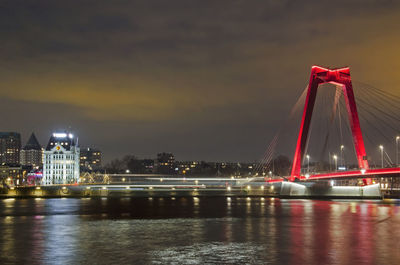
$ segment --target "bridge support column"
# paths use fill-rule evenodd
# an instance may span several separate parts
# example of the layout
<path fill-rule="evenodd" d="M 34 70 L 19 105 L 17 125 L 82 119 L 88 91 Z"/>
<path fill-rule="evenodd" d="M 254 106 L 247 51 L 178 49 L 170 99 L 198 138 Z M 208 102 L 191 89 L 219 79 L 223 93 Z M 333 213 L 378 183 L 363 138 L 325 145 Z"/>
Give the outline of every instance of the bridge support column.
<path fill-rule="evenodd" d="M 326 83 L 331 83 L 341 86 L 343 90 L 345 99 L 352 133 L 354 146 L 356 151 L 358 162 L 360 169 L 368 169 L 369 167 L 367 159 L 361 130 L 358 115 L 356 104 L 353 91 L 349 68 L 332 69 L 328 69 L 317 66 L 313 66 L 311 72 L 305 104 L 298 138 L 296 147 L 290 179 L 292 181 L 301 176 L 301 165 L 308 139 L 308 137 L 311 121 L 317 93 L 319 85 Z"/>

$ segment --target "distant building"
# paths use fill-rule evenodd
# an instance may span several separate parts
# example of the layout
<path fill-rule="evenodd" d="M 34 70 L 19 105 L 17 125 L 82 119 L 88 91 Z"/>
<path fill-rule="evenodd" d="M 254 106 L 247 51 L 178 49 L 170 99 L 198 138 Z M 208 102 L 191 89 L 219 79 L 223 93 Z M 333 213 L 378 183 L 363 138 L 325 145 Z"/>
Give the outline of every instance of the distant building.
<path fill-rule="evenodd" d="M 43 160 L 42 155 L 43 157 L 42 149 L 37 139 L 34 134 L 35 133 L 32 133 L 28 141 L 24 147 L 22 149 L 20 153 L 20 161 L 21 165 L 26 166 L 31 166 L 33 169 L 37 169 L 42 166 L 43 162 L 41 161 Z"/>
<path fill-rule="evenodd" d="M 200 162 L 196 161 L 182 161 L 180 162 L 176 162 L 175 167 L 175 172 L 178 174 L 188 175 L 193 174 L 199 174 L 201 173 Z"/>
<path fill-rule="evenodd" d="M 13 165 L 19 165 L 20 163 L 21 137 L 19 133 L 13 132 L 0 132 L 0 163 L 2 164 Z"/>
<path fill-rule="evenodd" d="M 26 184 L 29 185 L 40 185 L 38 184 L 42 183 L 43 174 L 42 171 L 36 171 L 32 172 L 33 171 L 26 173 Z"/>
<path fill-rule="evenodd" d="M 10 165 L 0 165 L 0 176 L 1 182 L 3 186 L 6 185 L 10 186 L 21 185 L 23 184 L 24 176 L 25 172 L 23 171 L 21 166 L 17 165 L 13 165 L 9 166 Z"/>
<path fill-rule="evenodd" d="M 97 170 L 101 169 L 102 156 L 102 152 L 100 150 L 91 148 L 85 148 L 80 150 L 80 164 L 81 170 L 86 171 L 90 171 Z"/>
<path fill-rule="evenodd" d="M 42 185 L 61 184 L 66 184 L 77 183 L 79 179 L 80 169 L 79 170 L 80 151 L 74 136 L 73 134 L 64 132 L 60 133 L 53 133 L 44 152 L 43 159 L 43 174 Z"/>
<path fill-rule="evenodd" d="M 163 152 L 158 154 L 157 155 L 156 163 L 155 164 L 157 173 L 164 174 L 174 174 L 175 172 L 175 158 L 173 154 L 171 153 L 167 153 Z"/>

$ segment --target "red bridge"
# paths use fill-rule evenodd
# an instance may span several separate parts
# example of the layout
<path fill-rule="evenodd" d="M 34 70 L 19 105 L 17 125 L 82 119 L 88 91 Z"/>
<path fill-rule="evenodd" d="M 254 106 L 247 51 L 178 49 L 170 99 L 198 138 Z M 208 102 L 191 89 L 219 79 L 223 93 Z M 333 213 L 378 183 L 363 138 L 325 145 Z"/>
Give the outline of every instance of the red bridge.
<path fill-rule="evenodd" d="M 324 179 L 351 178 L 363 178 L 364 184 L 371 184 L 371 177 L 379 177 L 396 175 L 400 175 L 400 168 L 390 168 L 370 169 L 368 162 L 358 115 L 349 68 L 329 69 L 317 66 L 313 66 L 311 70 L 311 74 L 308 86 L 304 109 L 295 151 L 291 173 L 289 177 L 289 181 L 300 181 Z M 341 87 L 345 98 L 346 105 L 352 136 L 353 142 L 358 162 L 359 170 L 334 172 L 330 173 L 317 174 L 307 175 L 309 174 L 301 175 L 301 166 L 307 144 L 312 116 L 318 89 L 320 89 L 320 84 L 331 83 Z"/>

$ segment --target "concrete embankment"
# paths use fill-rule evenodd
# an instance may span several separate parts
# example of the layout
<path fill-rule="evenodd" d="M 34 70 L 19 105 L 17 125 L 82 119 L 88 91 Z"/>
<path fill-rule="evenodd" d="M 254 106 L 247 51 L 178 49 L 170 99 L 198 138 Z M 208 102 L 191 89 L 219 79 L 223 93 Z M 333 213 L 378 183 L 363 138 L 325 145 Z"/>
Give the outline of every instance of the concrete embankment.
<path fill-rule="evenodd" d="M 247 183 L 246 185 L 228 186 L 209 186 L 199 185 L 190 187 L 177 185 L 173 186 L 169 185 L 161 186 L 141 185 L 143 186 L 134 185 L 63 185 L 4 188 L 0 190 L 0 197 L 6 198 L 47 197 L 198 197 L 208 196 L 241 197 L 259 197 L 300 198 L 351 199 L 379 199 L 383 198 L 379 185 L 373 185 L 361 187 L 357 186 L 330 186 L 326 184 L 316 183 L 303 183 L 281 182 L 272 184 L 262 183 Z"/>
<path fill-rule="evenodd" d="M 279 189 L 276 191 L 274 187 L 270 186 L 268 188 L 252 187 L 247 186 L 243 187 L 197 187 L 191 188 L 175 186 L 177 187 L 141 187 L 125 185 L 87 185 L 65 186 L 55 186 L 27 187 L 16 187 L 12 189 L 5 188 L 1 190 L 0 197 L 183 197 L 206 196 L 262 196 L 279 196 Z"/>

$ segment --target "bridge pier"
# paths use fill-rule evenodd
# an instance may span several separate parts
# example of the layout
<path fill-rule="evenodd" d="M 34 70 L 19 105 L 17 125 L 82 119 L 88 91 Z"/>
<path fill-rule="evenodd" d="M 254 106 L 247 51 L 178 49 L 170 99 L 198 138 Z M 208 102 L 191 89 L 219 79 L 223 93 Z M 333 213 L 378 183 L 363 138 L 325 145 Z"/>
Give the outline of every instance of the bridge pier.
<path fill-rule="evenodd" d="M 330 182 L 316 183 L 302 183 L 286 182 L 282 182 L 280 193 L 280 197 L 287 198 L 332 198 L 371 199 L 382 199 L 382 195 L 381 190 L 379 184 L 364 186 L 330 186 L 328 183 Z"/>

